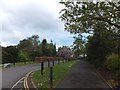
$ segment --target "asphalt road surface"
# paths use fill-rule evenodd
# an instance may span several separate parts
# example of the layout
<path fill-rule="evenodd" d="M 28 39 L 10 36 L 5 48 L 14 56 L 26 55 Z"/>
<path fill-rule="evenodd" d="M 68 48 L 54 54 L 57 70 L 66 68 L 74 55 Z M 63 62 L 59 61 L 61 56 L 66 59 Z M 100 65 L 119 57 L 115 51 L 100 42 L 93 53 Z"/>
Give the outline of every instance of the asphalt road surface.
<path fill-rule="evenodd" d="M 12 87 L 19 79 L 23 77 L 29 72 L 40 68 L 40 64 L 34 64 L 30 65 L 18 67 L 15 67 L 7 68 L 2 71 L 2 88 L 12 88 Z"/>
<path fill-rule="evenodd" d="M 28 72 L 33 71 L 37 69 L 40 69 L 40 65 L 42 64 L 33 64 L 25 66 L 15 67 L 7 68 L 2 71 L 2 88 L 12 88 L 13 85 L 20 79 L 25 76 Z M 47 67 L 48 65 L 48 64 L 46 61 L 44 64 L 44 67 Z M 57 64 L 57 61 L 55 61 L 55 64 Z M 51 63 L 52 65 L 52 62 Z"/>

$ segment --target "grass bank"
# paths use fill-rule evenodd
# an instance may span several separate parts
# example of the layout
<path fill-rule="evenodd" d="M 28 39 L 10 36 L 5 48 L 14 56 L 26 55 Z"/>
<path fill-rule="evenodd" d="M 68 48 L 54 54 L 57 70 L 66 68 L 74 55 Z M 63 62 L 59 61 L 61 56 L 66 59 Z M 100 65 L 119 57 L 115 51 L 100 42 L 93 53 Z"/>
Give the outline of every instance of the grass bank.
<path fill-rule="evenodd" d="M 53 68 L 53 87 L 55 87 L 60 81 L 64 79 L 65 75 L 70 71 L 72 67 L 77 61 L 78 60 L 72 60 L 74 61 L 69 61 L 64 63 L 55 65 Z M 34 83 L 37 87 L 38 88 L 50 88 L 50 83 L 49 85 L 50 79 L 49 80 L 50 75 L 49 71 L 50 73 L 50 67 L 49 69 L 48 67 L 44 69 L 44 74 L 42 75 L 40 74 L 40 70 L 36 71 L 32 74 L 32 79 Z"/>
<path fill-rule="evenodd" d="M 21 62 L 19 62 L 15 63 L 15 66 L 12 62 L 11 65 L 7 67 L 15 67 L 24 66 L 36 63 L 31 61 L 29 62 L 25 62 L 27 63 Z M 4 69 L 5 68 L 3 64 L 0 64 L 0 69 Z"/>
<path fill-rule="evenodd" d="M 27 63 L 21 62 L 14 63 L 16 64 L 11 66 L 23 66 L 31 64 L 33 64 L 35 63 L 31 61 L 29 62 L 25 62 Z"/>

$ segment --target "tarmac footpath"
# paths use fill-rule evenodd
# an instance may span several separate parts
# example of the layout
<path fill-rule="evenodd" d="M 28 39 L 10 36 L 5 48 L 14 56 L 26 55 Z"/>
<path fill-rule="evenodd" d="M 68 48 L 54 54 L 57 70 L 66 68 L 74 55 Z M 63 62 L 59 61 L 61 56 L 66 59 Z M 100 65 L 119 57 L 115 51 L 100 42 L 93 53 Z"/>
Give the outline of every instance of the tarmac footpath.
<path fill-rule="evenodd" d="M 80 90 L 82 89 L 86 89 L 84 88 L 93 90 L 95 89 L 96 90 L 100 89 L 98 90 L 112 90 L 112 88 L 100 77 L 96 71 L 96 69 L 86 61 L 85 60 L 81 60 L 75 64 L 68 75 L 55 87 L 58 88 L 79 88 Z"/>

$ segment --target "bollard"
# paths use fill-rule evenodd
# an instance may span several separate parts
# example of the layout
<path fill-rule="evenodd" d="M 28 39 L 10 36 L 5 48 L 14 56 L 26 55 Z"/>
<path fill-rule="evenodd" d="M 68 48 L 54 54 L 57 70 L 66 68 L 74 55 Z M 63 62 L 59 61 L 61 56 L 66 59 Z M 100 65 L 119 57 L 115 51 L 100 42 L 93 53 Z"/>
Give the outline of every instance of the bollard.
<path fill-rule="evenodd" d="M 41 62 L 41 75 L 43 75 L 44 64 L 45 63 Z"/>
<path fill-rule="evenodd" d="M 53 88 L 53 68 L 54 67 L 50 66 L 50 88 Z"/>
<path fill-rule="evenodd" d="M 53 61 L 53 67 L 54 65 L 54 59 Z"/>

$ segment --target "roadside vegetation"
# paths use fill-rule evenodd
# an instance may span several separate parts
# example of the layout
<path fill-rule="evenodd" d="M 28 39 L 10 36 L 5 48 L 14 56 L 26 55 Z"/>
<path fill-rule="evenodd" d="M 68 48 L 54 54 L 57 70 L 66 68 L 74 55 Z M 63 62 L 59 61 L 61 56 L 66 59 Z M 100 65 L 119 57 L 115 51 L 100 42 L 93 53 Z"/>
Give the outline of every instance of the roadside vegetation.
<path fill-rule="evenodd" d="M 19 45 L 13 46 L 2 47 L 2 64 L 12 63 L 10 64 L 13 66 L 20 66 L 28 64 L 34 63 L 35 59 L 35 57 L 55 57 L 59 56 L 57 57 L 62 57 L 68 59 L 71 55 L 75 55 L 74 54 L 69 47 L 65 46 L 61 47 L 58 48 L 58 52 L 56 49 L 56 45 L 54 44 L 53 43 L 52 39 L 50 43 L 48 43 L 46 39 L 43 39 L 42 42 L 40 42 L 39 37 L 38 35 L 34 35 L 32 36 L 22 40 L 17 44 Z"/>
<path fill-rule="evenodd" d="M 25 62 L 27 63 L 21 62 L 19 62 L 14 65 L 12 65 L 13 67 L 16 66 L 22 66 L 32 64 L 34 64 L 34 62 L 30 61 L 32 62 Z"/>
<path fill-rule="evenodd" d="M 65 22 L 65 30 L 73 34 L 77 34 L 78 36 L 79 37 L 75 38 L 74 50 L 76 55 L 79 56 L 80 56 L 81 50 L 83 55 L 84 53 L 87 55 L 86 60 L 90 62 L 92 64 L 98 69 L 105 71 L 100 73 L 102 74 L 104 73 L 103 78 L 105 75 L 106 74 L 107 80 L 118 81 L 116 82 L 120 81 L 120 79 L 118 79 L 120 77 L 120 23 L 119 25 L 120 18 L 120 14 L 119 16 L 120 10 L 120 2 L 113 2 L 105 1 L 103 2 L 59 2 L 65 7 L 61 10 L 60 15 L 60 19 Z M 119 85 L 117 83 L 115 87 L 119 86 L 120 88 L 120 82 Z M 82 42 L 81 41 L 82 39 L 85 43 Z M 84 45 L 85 47 L 85 49 L 83 49 L 83 47 Z M 116 79 L 112 79 L 114 78 L 113 77 L 118 78 Z M 83 46 L 81 46 L 82 43 L 83 43 Z M 83 53 L 82 49 L 83 50 L 85 51 Z M 84 37 L 82 36 L 86 36 L 86 38 Z M 80 37 L 81 35 L 82 37 L 82 38 Z M 112 75 L 112 76 L 109 75 L 113 74 Z M 109 74 L 106 73 L 108 73 L 109 71 Z"/>
<path fill-rule="evenodd" d="M 2 64 L 0 64 L 0 71 L 2 68 Z"/>
<path fill-rule="evenodd" d="M 67 73 L 68 75 L 69 72 L 77 61 L 78 60 L 70 60 L 72 61 L 68 61 L 64 63 L 58 64 L 53 67 L 53 87 L 54 87 L 59 83 L 60 83 L 61 80 L 63 80 Z M 40 72 L 40 70 L 36 71 L 32 74 L 32 79 L 35 84 L 37 87 L 38 88 L 50 88 L 50 68 L 46 67 L 48 68 L 45 68 L 43 72 L 45 74 L 41 75 Z"/>

